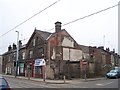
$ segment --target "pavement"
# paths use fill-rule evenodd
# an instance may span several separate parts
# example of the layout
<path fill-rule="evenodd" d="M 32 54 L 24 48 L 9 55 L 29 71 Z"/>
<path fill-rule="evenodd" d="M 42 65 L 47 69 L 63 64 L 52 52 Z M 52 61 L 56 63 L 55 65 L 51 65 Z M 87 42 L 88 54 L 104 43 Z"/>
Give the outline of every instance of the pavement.
<path fill-rule="evenodd" d="M 28 79 L 28 77 L 21 76 L 17 76 L 16 78 L 18 79 L 22 79 L 35 81 L 42 82 L 48 84 L 68 84 L 72 83 L 70 84 L 77 82 L 75 83 L 80 82 L 86 82 L 100 80 L 105 80 L 106 78 L 105 77 L 93 78 L 81 79 L 81 78 L 69 80 L 68 79 L 64 80 L 56 80 L 46 79 L 44 82 L 44 80 L 40 78 L 36 78 L 30 77 L 30 79 Z M 15 76 L 11 75 L 1 75 L 4 76 L 14 78 L 15 78 Z"/>

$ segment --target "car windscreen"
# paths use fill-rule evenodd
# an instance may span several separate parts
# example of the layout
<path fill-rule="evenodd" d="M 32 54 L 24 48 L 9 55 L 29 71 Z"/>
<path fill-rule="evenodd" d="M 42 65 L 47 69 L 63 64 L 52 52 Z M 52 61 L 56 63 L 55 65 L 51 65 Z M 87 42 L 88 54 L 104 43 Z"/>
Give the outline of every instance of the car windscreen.
<path fill-rule="evenodd" d="M 4 78 L 0 78 L 0 88 L 6 88 L 8 85 L 5 79 Z"/>
<path fill-rule="evenodd" d="M 110 73 L 117 73 L 117 71 L 115 70 L 111 70 Z"/>

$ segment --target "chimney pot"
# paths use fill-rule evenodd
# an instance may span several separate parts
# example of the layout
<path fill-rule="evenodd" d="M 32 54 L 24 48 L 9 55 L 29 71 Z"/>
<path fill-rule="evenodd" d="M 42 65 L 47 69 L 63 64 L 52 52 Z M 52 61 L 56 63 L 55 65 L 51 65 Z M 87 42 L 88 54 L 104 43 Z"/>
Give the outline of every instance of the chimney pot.
<path fill-rule="evenodd" d="M 55 31 L 58 32 L 61 30 L 61 25 L 62 23 L 58 21 L 55 23 Z"/>

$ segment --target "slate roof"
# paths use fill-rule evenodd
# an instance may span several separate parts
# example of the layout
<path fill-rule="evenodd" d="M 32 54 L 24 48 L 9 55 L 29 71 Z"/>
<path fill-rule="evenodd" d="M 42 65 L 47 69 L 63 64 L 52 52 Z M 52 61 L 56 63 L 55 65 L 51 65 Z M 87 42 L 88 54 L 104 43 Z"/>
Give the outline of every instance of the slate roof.
<path fill-rule="evenodd" d="M 89 46 L 81 45 L 78 46 L 82 49 L 82 50 L 84 53 L 88 53 L 89 55 Z"/>
<path fill-rule="evenodd" d="M 38 30 L 35 31 L 42 36 L 46 41 L 50 35 L 54 33 L 51 33 L 49 32 Z"/>

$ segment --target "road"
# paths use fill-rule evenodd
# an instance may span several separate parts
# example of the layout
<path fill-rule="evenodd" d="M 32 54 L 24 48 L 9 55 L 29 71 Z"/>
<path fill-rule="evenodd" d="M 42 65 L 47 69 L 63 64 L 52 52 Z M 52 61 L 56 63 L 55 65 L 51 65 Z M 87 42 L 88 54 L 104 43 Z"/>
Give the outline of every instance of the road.
<path fill-rule="evenodd" d="M 84 82 L 78 82 L 74 84 L 71 84 L 70 87 L 73 87 L 71 86 L 75 87 L 76 85 L 76 88 L 118 88 L 118 79 L 106 79 L 108 80 L 105 79 L 103 80 L 92 81 Z"/>
<path fill-rule="evenodd" d="M 22 79 L 10 77 L 6 77 L 5 75 L 5 77 L 9 84 L 11 88 L 118 88 L 118 79 L 105 79 L 93 81 L 85 81 L 73 80 L 72 82 L 72 80 L 68 83 L 64 84 L 60 84 L 48 83 L 36 81 Z"/>

